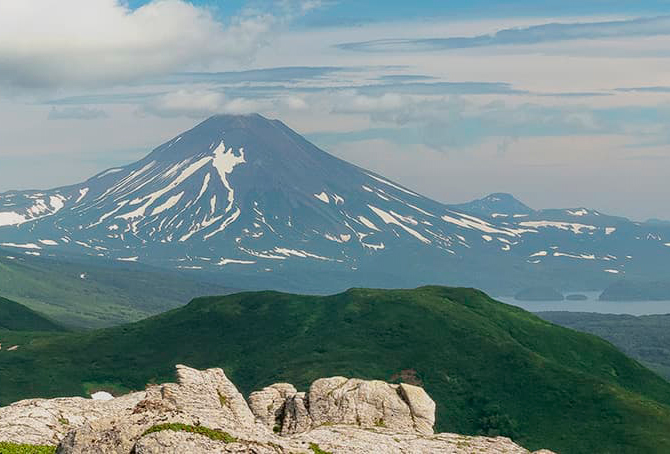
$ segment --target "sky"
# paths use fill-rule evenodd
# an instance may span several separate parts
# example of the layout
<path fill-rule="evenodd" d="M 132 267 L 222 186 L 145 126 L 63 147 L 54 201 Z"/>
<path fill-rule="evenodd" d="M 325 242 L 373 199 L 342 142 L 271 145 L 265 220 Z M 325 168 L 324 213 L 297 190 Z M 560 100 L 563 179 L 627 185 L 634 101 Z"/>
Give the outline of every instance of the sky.
<path fill-rule="evenodd" d="M 344 0 L 1 0 L 0 5 L 0 190 L 45 189 L 79 182 L 104 169 L 133 162 L 157 146 L 215 113 L 259 113 L 282 121 L 330 153 L 388 177 L 437 200 L 457 204 L 495 192 L 508 192 L 535 208 L 586 207 L 639 220 L 650 218 L 670 219 L 670 33 L 670 0 L 643 1 L 585 0 L 356 1 Z"/>

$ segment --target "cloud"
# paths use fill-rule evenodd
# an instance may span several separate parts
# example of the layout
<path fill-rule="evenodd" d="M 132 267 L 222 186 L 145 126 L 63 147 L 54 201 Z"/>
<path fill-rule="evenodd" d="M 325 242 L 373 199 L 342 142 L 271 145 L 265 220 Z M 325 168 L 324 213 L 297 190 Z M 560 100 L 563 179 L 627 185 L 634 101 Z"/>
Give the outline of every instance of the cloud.
<path fill-rule="evenodd" d="M 631 92 L 654 93 L 670 93 L 670 86 L 648 86 L 646 87 L 631 87 L 617 88 L 616 91 L 625 92 Z"/>
<path fill-rule="evenodd" d="M 312 137 L 330 144 L 355 141 L 382 139 L 404 144 L 421 144 L 443 151 L 471 146 L 491 138 L 502 138 L 503 142 L 499 144 L 499 150 L 508 149 L 510 141 L 526 137 L 553 137 L 607 135 L 627 135 L 646 140 L 668 140 L 663 134 L 670 105 L 614 107 L 596 109 L 587 105 L 574 105 L 550 106 L 532 103 L 517 104 L 513 102 L 495 101 L 482 104 L 474 99 L 460 96 L 425 97 L 390 93 L 380 96 L 371 96 L 352 91 L 332 95 L 332 99 L 321 101 L 333 105 L 332 113 L 363 115 L 369 119 L 370 125 L 367 129 L 341 132 L 313 133 Z"/>
<path fill-rule="evenodd" d="M 504 29 L 492 34 L 461 37 L 406 39 L 384 39 L 345 43 L 336 46 L 344 50 L 364 52 L 415 52 L 460 49 L 505 45 L 530 45 L 557 41 L 610 38 L 633 37 L 646 37 L 666 35 L 670 35 L 670 16 L 660 16 L 658 17 L 631 19 L 627 20 L 600 22 L 566 23 L 550 23 L 521 28 L 514 28 Z"/>
<path fill-rule="evenodd" d="M 361 71 L 365 68 L 329 67 L 291 66 L 293 67 L 280 67 L 248 70 L 244 71 L 209 72 L 181 72 L 168 75 L 146 82 L 152 84 L 181 84 L 204 83 L 229 84 L 270 82 L 275 83 L 295 83 L 308 80 L 318 80 L 345 71 Z"/>
<path fill-rule="evenodd" d="M 238 97 L 229 97 L 222 92 L 208 89 L 196 90 L 183 89 L 153 97 L 142 105 L 139 112 L 143 114 L 148 114 L 163 117 L 180 117 L 201 118 L 223 113 L 232 114 L 243 114 L 259 112 L 266 112 L 281 107 L 285 107 L 291 110 L 304 110 L 308 108 L 306 101 L 298 96 L 286 96 L 279 98 L 270 98 L 262 99 Z"/>
<path fill-rule="evenodd" d="M 141 112 L 162 117 L 174 117 L 183 116 L 195 118 L 200 118 L 220 113 L 243 114 L 263 110 L 263 101 L 248 100 L 240 98 L 228 99 L 223 93 L 211 90 L 189 90 L 183 89 L 157 96 L 151 99 L 141 107 Z"/>
<path fill-rule="evenodd" d="M 354 91 L 359 94 L 374 97 L 383 96 L 388 93 L 407 95 L 441 96 L 448 95 L 518 95 L 531 94 L 526 91 L 513 88 L 510 84 L 499 82 L 476 82 L 384 83 L 364 85 L 343 84 L 338 77 L 329 78 L 325 76 L 336 75 L 345 68 L 327 70 L 320 68 L 311 68 L 306 71 L 300 68 L 279 68 L 284 75 L 275 84 L 271 79 L 274 69 L 270 69 L 235 72 L 211 73 L 190 73 L 171 75 L 163 79 L 165 85 L 193 85 L 197 83 L 208 84 L 224 90 L 229 97 L 260 98 L 275 98 L 294 95 L 315 94 L 322 96 L 330 92 L 350 93 Z M 48 100 L 44 103 L 55 105 L 104 104 L 137 104 L 151 99 L 166 93 L 154 91 L 139 92 L 135 91 L 70 96 Z M 320 85 L 309 83 L 318 79 Z M 250 73 L 249 79 L 244 80 L 246 73 Z M 591 96 L 591 93 L 583 93 L 582 96 Z M 552 94 L 552 96 L 561 96 L 561 94 Z M 281 81 L 284 76 L 287 80 Z"/>
<path fill-rule="evenodd" d="M 184 0 L 154 0 L 132 11 L 120 0 L 1 0 L 0 5 L 0 80 L 21 87 L 97 86 L 130 81 L 200 65 L 205 66 L 219 59 L 232 59 L 238 61 L 248 61 L 264 43 L 277 18 L 270 14 L 258 13 L 233 17 L 224 26 L 206 8 L 196 6 Z"/>
<path fill-rule="evenodd" d="M 73 119 L 80 120 L 90 120 L 103 118 L 107 118 L 108 116 L 107 112 L 101 109 L 85 107 L 86 106 L 75 106 L 71 107 L 66 107 L 60 108 L 52 107 L 47 118 L 50 120 L 69 120 Z"/>

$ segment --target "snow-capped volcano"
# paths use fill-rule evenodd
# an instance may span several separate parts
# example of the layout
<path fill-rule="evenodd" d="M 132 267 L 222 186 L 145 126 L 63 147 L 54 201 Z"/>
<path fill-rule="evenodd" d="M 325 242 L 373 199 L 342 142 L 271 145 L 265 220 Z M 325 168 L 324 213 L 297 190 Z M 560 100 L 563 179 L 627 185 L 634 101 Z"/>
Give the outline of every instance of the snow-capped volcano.
<path fill-rule="evenodd" d="M 260 276 L 281 275 L 285 281 L 317 279 L 312 287 L 334 288 L 366 282 L 384 286 L 411 285 L 428 282 L 499 287 L 506 281 L 546 273 L 547 277 L 586 270 L 596 276 L 624 273 L 641 250 L 655 263 L 670 256 L 668 228 L 643 226 L 583 209 L 572 210 L 534 211 L 505 194 L 496 194 L 469 204 L 450 207 L 420 195 L 381 176 L 338 159 L 314 146 L 281 122 L 256 115 L 239 116 L 217 115 L 167 142 L 136 163 L 106 171 L 81 184 L 48 191 L 11 192 L 0 195 L 0 246 L 32 254 L 67 256 L 97 256 L 118 261 L 137 261 L 164 267 Z M 654 235 L 650 243 L 629 244 L 628 239 L 642 235 Z"/>

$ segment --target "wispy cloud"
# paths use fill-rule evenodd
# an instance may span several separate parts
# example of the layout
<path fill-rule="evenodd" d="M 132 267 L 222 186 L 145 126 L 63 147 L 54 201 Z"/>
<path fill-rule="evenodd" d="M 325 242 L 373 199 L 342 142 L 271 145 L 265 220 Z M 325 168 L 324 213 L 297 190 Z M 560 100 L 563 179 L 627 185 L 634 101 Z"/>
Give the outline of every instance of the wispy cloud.
<path fill-rule="evenodd" d="M 502 138 L 504 147 L 512 140 L 522 137 L 554 137 L 629 134 L 639 140 L 659 140 L 669 143 L 665 131 L 666 116 L 670 114 L 670 105 L 616 107 L 595 109 L 585 105 L 550 106 L 531 103 L 516 104 L 497 101 L 484 104 L 477 103 L 465 97 L 455 96 L 427 99 L 423 97 L 393 94 L 374 97 L 351 92 L 331 101 L 334 105 L 333 113 L 366 115 L 373 126 L 360 131 L 314 133 L 313 137 L 325 143 L 332 144 L 355 141 L 381 139 L 404 144 L 422 144 L 437 150 L 446 150 L 470 146 L 491 138 Z"/>
<path fill-rule="evenodd" d="M 306 100 L 298 96 L 284 96 L 276 98 L 261 99 L 257 98 L 233 97 L 226 96 L 222 91 L 206 90 L 179 90 L 163 94 L 147 100 L 139 109 L 139 113 L 153 115 L 161 117 L 179 117 L 202 118 L 215 114 L 227 113 L 232 114 L 242 114 L 267 111 L 272 110 L 279 106 L 292 110 L 303 110 L 307 108 Z"/>
<path fill-rule="evenodd" d="M 321 79 L 345 71 L 361 71 L 363 68 L 330 67 L 292 66 L 294 67 L 283 67 L 256 69 L 243 71 L 211 72 L 184 72 L 171 74 L 145 82 L 149 84 L 189 84 L 198 83 L 227 84 L 268 82 L 277 83 L 294 83 L 302 81 Z"/>
<path fill-rule="evenodd" d="M 629 87 L 619 88 L 615 91 L 626 92 L 635 92 L 658 93 L 670 93 L 670 86 L 649 86 L 645 87 Z"/>
<path fill-rule="evenodd" d="M 52 107 L 47 118 L 50 120 L 91 120 L 103 118 L 107 118 L 108 116 L 107 112 L 101 109 L 82 106 L 74 106 L 70 107 L 66 107 L 60 108 Z"/>
<path fill-rule="evenodd" d="M 351 70 L 351 68 L 274 68 L 237 72 L 207 73 L 186 73 L 171 75 L 161 79 L 162 88 L 175 88 L 171 90 L 134 92 L 114 92 L 71 96 L 47 100 L 45 104 L 54 105 L 123 104 L 132 104 L 145 103 L 172 93 L 191 90 L 176 87 L 183 86 L 192 86 L 197 83 L 210 85 L 206 91 L 224 93 L 229 97 L 260 98 L 268 99 L 280 97 L 333 92 L 348 92 L 354 90 L 359 94 L 370 96 L 382 96 L 386 94 L 438 96 L 451 95 L 524 95 L 530 92 L 514 88 L 511 84 L 500 82 L 478 82 L 474 81 L 452 82 L 404 82 L 402 76 L 381 76 L 381 83 L 358 84 L 342 84 L 338 77 L 330 78 L 325 77 Z M 433 78 L 413 75 L 406 80 L 429 80 Z M 321 82 L 317 85 L 313 84 L 317 79 Z M 273 79 L 273 74 L 278 74 L 277 79 Z"/>
<path fill-rule="evenodd" d="M 616 21 L 569 23 L 548 23 L 522 28 L 514 28 L 504 29 L 492 34 L 439 38 L 401 39 L 383 39 L 337 44 L 337 47 L 344 50 L 364 52 L 416 52 L 474 48 L 478 47 L 508 45 L 530 45 L 558 41 L 573 40 L 670 35 L 670 16 L 650 17 Z"/>

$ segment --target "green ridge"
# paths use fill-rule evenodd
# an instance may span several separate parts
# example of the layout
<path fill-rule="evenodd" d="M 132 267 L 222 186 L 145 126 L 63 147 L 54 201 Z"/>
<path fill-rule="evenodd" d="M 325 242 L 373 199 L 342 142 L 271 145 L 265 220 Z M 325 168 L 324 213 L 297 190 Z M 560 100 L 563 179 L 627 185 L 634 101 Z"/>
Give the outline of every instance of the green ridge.
<path fill-rule="evenodd" d="M 133 324 L 91 332 L 35 338 L 13 355 L 0 355 L 0 405 L 26 397 L 83 394 L 83 384 L 114 384 L 121 389 L 141 389 L 146 384 L 174 380 L 174 365 L 180 362 L 196 368 L 222 367 L 244 394 L 275 382 L 290 382 L 304 390 L 316 378 L 338 375 L 371 379 L 396 380 L 400 377 L 422 385 L 437 403 L 437 430 L 466 434 L 507 435 L 529 449 L 547 448 L 561 453 L 670 453 L 670 384 L 600 338 L 553 325 L 517 307 L 502 304 L 475 290 L 437 287 L 425 287 L 413 290 L 380 290 L 356 289 L 326 297 L 259 292 L 196 299 L 186 306 Z"/>
<path fill-rule="evenodd" d="M 62 327 L 40 314 L 16 302 L 0 297 L 0 330 L 23 331 L 63 331 Z"/>
<path fill-rule="evenodd" d="M 48 258 L 21 256 L 0 250 L 0 295 L 24 305 L 70 328 L 101 328 L 135 321 L 185 304 L 194 297 L 206 294 L 220 294 L 229 293 L 228 289 L 217 285 L 199 282 L 174 273 L 133 264 L 121 264 L 109 263 L 105 265 L 77 263 Z"/>

